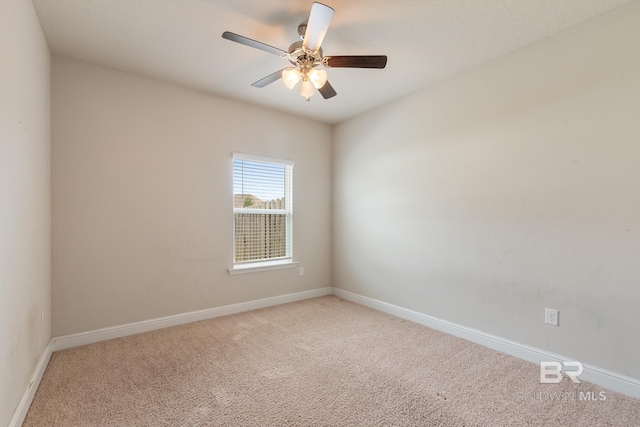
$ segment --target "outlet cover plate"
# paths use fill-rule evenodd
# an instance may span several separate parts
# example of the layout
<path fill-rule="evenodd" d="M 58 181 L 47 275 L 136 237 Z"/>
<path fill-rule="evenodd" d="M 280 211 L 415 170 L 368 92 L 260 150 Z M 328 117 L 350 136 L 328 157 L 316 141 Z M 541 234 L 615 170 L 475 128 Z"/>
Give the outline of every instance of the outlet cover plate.
<path fill-rule="evenodd" d="M 555 326 L 559 326 L 559 322 L 558 320 L 559 314 L 558 310 L 554 309 L 546 308 L 545 311 L 545 323 Z"/>

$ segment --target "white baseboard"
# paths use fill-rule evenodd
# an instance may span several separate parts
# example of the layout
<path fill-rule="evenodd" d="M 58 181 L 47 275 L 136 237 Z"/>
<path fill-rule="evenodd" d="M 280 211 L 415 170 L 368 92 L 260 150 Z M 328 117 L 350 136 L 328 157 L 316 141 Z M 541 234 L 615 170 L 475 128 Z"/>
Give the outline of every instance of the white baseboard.
<path fill-rule="evenodd" d="M 29 383 L 7 427 L 20 427 L 23 423 L 34 397 L 36 391 L 44 374 L 52 353 L 52 346 L 50 341 L 44 351 L 32 375 Z"/>
<path fill-rule="evenodd" d="M 254 310 L 278 305 L 332 294 L 332 288 L 327 287 L 317 289 L 267 298 L 235 304 L 152 319 L 74 334 L 55 337 L 51 339 L 52 351 L 56 351 L 79 346 L 127 336 L 194 322 Z"/>
<path fill-rule="evenodd" d="M 337 288 L 333 288 L 333 294 L 341 298 L 429 327 L 513 356 L 518 358 L 538 364 L 542 361 L 555 361 L 566 362 L 576 360 L 496 336 L 474 329 L 466 327 L 418 312 L 397 306 Z M 621 374 L 584 363 L 584 371 L 580 379 L 640 400 L 640 380 Z"/>

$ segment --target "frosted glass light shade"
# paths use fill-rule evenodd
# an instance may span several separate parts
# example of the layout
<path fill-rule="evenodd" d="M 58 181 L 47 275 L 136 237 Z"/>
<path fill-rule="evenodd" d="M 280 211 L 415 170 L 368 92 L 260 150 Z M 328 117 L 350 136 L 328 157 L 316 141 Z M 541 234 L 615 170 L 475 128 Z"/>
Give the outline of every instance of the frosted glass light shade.
<path fill-rule="evenodd" d="M 308 100 L 315 92 L 314 87 L 310 80 L 306 79 L 304 79 L 301 86 L 300 95 L 304 97 Z"/>
<path fill-rule="evenodd" d="M 293 88 L 301 78 L 301 73 L 299 69 L 293 68 L 288 68 L 283 70 L 282 74 L 283 82 L 289 89 L 293 89 Z"/>
<path fill-rule="evenodd" d="M 308 77 L 309 75 L 309 79 L 316 89 L 318 89 L 322 88 L 325 84 L 327 80 L 327 72 L 324 70 L 318 70 L 314 69 L 309 72 Z"/>

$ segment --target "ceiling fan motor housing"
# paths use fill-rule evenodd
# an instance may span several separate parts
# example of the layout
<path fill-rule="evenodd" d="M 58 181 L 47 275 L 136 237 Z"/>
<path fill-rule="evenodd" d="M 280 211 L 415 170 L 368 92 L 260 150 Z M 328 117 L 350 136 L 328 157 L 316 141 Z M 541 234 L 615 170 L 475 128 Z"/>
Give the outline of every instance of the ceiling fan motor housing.
<path fill-rule="evenodd" d="M 295 66 L 299 65 L 300 66 L 315 67 L 321 64 L 323 59 L 322 52 L 322 47 L 315 52 L 310 52 L 303 47 L 303 41 L 293 43 L 288 50 L 289 54 L 288 58 L 291 63 Z"/>

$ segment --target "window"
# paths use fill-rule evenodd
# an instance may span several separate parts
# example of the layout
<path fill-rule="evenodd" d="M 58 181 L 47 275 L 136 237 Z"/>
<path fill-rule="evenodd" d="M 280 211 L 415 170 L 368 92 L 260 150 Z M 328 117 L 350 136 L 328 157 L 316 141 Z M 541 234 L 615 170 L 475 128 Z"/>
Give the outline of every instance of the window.
<path fill-rule="evenodd" d="M 293 162 L 289 161 L 234 153 L 233 160 L 234 257 L 234 266 L 230 273 L 246 269 L 283 267 L 294 266 L 292 259 L 292 224 L 293 220 L 292 187 Z"/>

